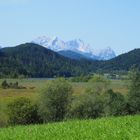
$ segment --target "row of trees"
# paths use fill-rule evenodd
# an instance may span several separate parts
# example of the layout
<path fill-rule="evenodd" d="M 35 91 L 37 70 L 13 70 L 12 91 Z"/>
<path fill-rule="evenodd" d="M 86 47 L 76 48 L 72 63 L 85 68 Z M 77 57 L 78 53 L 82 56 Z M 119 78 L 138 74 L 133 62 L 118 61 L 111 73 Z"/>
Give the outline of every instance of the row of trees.
<path fill-rule="evenodd" d="M 13 83 L 11 82 L 9 83 L 5 80 L 4 80 L 1 85 L 2 88 L 4 89 L 9 88 L 13 88 L 17 89 L 19 86 L 18 87 L 18 82 Z"/>
<path fill-rule="evenodd" d="M 27 87 L 25 87 L 21 85 L 20 86 L 18 82 L 12 82 L 8 83 L 5 79 L 1 84 L 1 88 L 6 89 L 10 89 L 8 88 L 15 89 L 25 89 Z"/>
<path fill-rule="evenodd" d="M 85 94 L 82 94 L 79 96 L 74 97 L 72 94 L 73 92 L 72 87 L 69 82 L 63 79 L 58 79 L 51 81 L 50 82 L 47 86 L 47 87 L 42 93 L 39 100 L 38 104 L 32 104 L 32 102 L 28 99 L 23 98 L 19 99 L 8 105 L 9 122 L 14 125 L 17 124 L 22 124 L 41 123 L 45 123 L 57 121 L 61 121 L 63 120 L 77 118 L 81 119 L 96 118 L 106 116 L 114 116 L 127 115 L 136 114 L 140 113 L 140 71 L 136 69 L 130 72 L 130 87 L 129 92 L 126 96 L 120 93 L 114 92 L 114 91 L 110 89 L 106 90 L 102 90 L 101 88 L 97 90 L 92 88 L 87 90 Z"/>
<path fill-rule="evenodd" d="M 74 82 L 93 82 L 91 83 L 97 82 L 101 82 L 106 83 L 104 82 L 109 82 L 109 80 L 105 78 L 106 77 L 100 74 L 90 74 L 88 75 L 81 75 L 76 77 L 72 77 L 68 79 L 69 81 Z"/>

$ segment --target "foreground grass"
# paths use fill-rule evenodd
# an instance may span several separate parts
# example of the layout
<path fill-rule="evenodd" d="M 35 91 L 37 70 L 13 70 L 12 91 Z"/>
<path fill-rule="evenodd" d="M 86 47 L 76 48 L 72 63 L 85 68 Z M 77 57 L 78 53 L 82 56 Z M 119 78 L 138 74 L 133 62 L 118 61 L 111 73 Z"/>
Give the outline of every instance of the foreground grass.
<path fill-rule="evenodd" d="M 0 129 L 0 140 L 140 140 L 140 116 L 128 116 L 126 117 L 108 118 L 93 120 L 86 120 L 80 121 L 78 120 L 65 122 L 42 125 L 21 126 L 5 128 L 4 129 Z"/>

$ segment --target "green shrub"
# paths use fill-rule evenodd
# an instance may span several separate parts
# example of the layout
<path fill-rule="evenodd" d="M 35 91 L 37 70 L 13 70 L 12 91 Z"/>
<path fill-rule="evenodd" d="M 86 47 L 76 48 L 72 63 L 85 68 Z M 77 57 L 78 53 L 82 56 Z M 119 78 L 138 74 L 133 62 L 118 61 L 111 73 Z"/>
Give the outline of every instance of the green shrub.
<path fill-rule="evenodd" d="M 0 129 L 2 127 L 6 127 L 8 125 L 7 118 L 4 114 L 0 113 Z"/>
<path fill-rule="evenodd" d="M 1 85 L 2 88 L 5 89 L 9 87 L 9 86 L 6 80 L 4 80 Z"/>
<path fill-rule="evenodd" d="M 40 101 L 39 112 L 44 122 L 59 121 L 63 120 L 64 119 L 66 114 L 68 111 L 71 100 L 72 92 L 72 87 L 67 81 L 62 78 L 61 78 L 49 82 L 46 88 L 42 94 L 41 95 Z"/>
<path fill-rule="evenodd" d="M 130 84 L 129 88 L 130 86 L 129 90 L 130 88 L 128 95 L 129 111 L 130 114 L 139 114 L 140 112 L 140 71 L 137 69 L 135 68 L 131 70 L 129 74 L 130 80 Z"/>
<path fill-rule="evenodd" d="M 101 75 L 97 75 L 97 74 L 93 76 L 89 79 L 89 82 L 108 82 L 106 81 L 108 80 Z"/>
<path fill-rule="evenodd" d="M 78 96 L 78 97 L 73 100 L 69 114 L 69 117 L 74 118 L 86 119 L 90 118 L 94 118 L 101 117 L 103 112 L 103 105 L 100 95 L 97 93 L 92 93 L 90 89 L 90 92 L 83 95 Z"/>
<path fill-rule="evenodd" d="M 88 81 L 91 83 L 96 84 L 96 89 L 99 90 L 101 91 L 99 92 L 103 92 L 107 90 L 110 84 L 110 80 L 107 79 L 101 75 L 95 75 Z"/>
<path fill-rule="evenodd" d="M 127 114 L 126 105 L 125 99 L 123 95 L 120 93 L 113 92 L 113 90 L 109 90 L 105 92 L 102 97 L 103 98 L 104 106 L 104 114 L 108 116 L 112 116 L 111 115 L 115 116 L 119 115 L 123 115 Z"/>
<path fill-rule="evenodd" d="M 38 112 L 38 108 L 37 105 L 31 103 L 31 101 L 29 99 L 21 97 L 21 98 L 14 100 L 12 103 L 8 104 L 7 110 L 8 112 L 9 119 L 9 123 L 13 125 L 20 124 L 20 125 L 31 124 L 38 123 L 40 122 L 40 118 L 37 112 Z"/>
<path fill-rule="evenodd" d="M 5 89 L 7 88 L 18 89 L 20 88 L 18 82 L 13 83 L 11 82 L 9 83 L 5 80 L 4 80 L 1 85 L 2 88 Z"/>
<path fill-rule="evenodd" d="M 72 77 L 68 79 L 72 82 L 88 82 L 91 77 L 91 75 L 80 75 L 82 76 Z"/>

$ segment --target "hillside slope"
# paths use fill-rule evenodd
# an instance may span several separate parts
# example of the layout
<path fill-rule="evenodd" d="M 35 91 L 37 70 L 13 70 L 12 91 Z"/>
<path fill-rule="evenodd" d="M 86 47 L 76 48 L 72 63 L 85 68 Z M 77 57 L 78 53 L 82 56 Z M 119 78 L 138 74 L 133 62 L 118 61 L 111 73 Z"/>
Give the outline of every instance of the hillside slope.
<path fill-rule="evenodd" d="M 59 51 L 58 53 L 63 56 L 73 59 L 77 60 L 84 59 L 91 59 L 81 54 L 71 51 L 67 50 L 69 51 L 65 50 L 67 51 Z"/>
<path fill-rule="evenodd" d="M 30 77 L 45 77 L 64 76 L 71 76 L 78 75 L 82 73 L 87 73 L 94 70 L 93 67 L 93 62 L 85 60 L 81 60 L 81 62 L 67 58 L 58 54 L 58 53 L 52 51 L 39 45 L 38 45 L 31 43 L 28 43 L 24 44 L 14 47 L 5 48 L 1 49 L 0 62 L 0 75 L 5 75 L 5 76 L 9 75 L 11 77 L 16 77 L 16 75 L 24 75 Z M 87 67 L 83 67 L 87 65 Z"/>
<path fill-rule="evenodd" d="M 101 62 L 103 63 L 99 66 L 105 71 L 105 70 L 107 71 L 111 71 L 115 70 L 120 71 L 124 70 L 127 71 L 134 65 L 138 67 L 139 69 L 140 67 L 140 49 L 135 49 L 127 53 L 125 53 L 120 55 L 115 58 L 111 59 L 112 60 Z"/>
<path fill-rule="evenodd" d="M 139 140 L 140 136 L 140 123 L 139 125 L 140 120 L 140 116 L 127 116 L 127 117 L 107 118 L 94 120 L 72 121 L 65 122 L 40 125 L 26 126 L 20 126 L 1 129 L 0 130 L 0 139 L 3 140 L 54 140 Z"/>
<path fill-rule="evenodd" d="M 75 54 L 71 57 L 79 57 L 79 60 L 71 59 L 61 55 L 46 48 L 36 44 L 30 43 L 25 43 L 27 44 L 22 44 L 18 46 L 0 49 L 0 77 L 10 77 L 15 78 L 20 76 L 33 77 L 47 77 L 66 76 L 64 77 L 77 76 L 83 74 L 87 74 L 99 71 L 105 72 L 120 71 L 127 71 L 134 65 L 135 65 L 140 68 L 140 49 L 136 49 L 124 54 L 117 56 L 117 57 L 107 61 L 101 61 L 89 60 L 85 58 L 84 58 L 80 55 Z M 74 54 L 70 52 L 66 55 L 72 55 Z"/>

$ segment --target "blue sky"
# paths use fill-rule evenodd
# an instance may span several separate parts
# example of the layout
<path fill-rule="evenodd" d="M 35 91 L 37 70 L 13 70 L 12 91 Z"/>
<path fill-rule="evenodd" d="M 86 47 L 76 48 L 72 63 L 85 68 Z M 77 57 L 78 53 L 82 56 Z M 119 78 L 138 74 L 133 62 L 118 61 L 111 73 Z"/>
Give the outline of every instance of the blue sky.
<path fill-rule="evenodd" d="M 109 46 L 116 51 L 117 55 L 121 53 L 126 52 L 135 48 L 140 48 L 140 0 L 0 0 L 0 46 L 13 46 L 21 43 L 28 42 L 39 36 L 44 36 L 42 35 L 51 36 L 57 36 L 65 41 L 77 38 L 79 38 L 90 44 L 90 46 L 96 49 L 100 49 Z"/>

